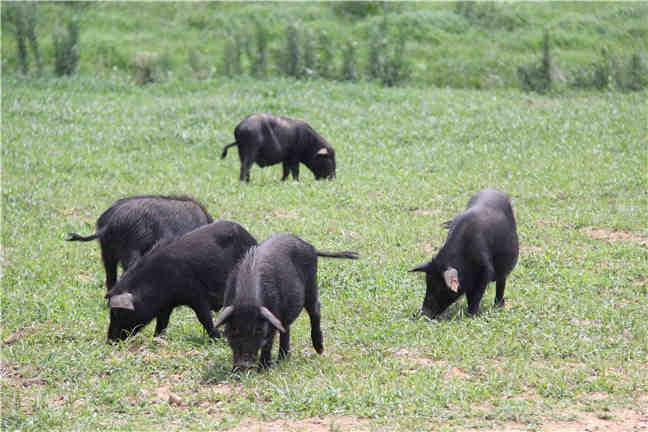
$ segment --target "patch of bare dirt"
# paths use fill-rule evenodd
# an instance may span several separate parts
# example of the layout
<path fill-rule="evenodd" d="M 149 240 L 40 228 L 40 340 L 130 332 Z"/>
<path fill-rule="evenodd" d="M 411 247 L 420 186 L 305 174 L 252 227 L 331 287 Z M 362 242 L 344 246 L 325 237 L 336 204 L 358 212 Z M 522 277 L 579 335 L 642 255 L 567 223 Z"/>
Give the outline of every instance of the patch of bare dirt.
<path fill-rule="evenodd" d="M 63 215 L 68 216 L 80 216 L 83 214 L 83 210 L 78 208 L 72 208 L 70 209 L 66 209 L 62 211 Z"/>
<path fill-rule="evenodd" d="M 87 282 L 92 280 L 92 276 L 86 273 L 80 273 L 76 275 L 75 274 L 75 278 L 83 282 Z"/>
<path fill-rule="evenodd" d="M 47 384 L 41 377 L 26 377 L 17 365 L 9 364 L 3 364 L 0 368 L 0 380 L 16 388 L 22 388 L 34 386 L 43 386 Z"/>
<path fill-rule="evenodd" d="M 546 100 L 539 99 L 533 98 L 526 98 L 525 103 L 531 106 L 539 108 L 544 108 L 544 109 L 553 107 L 554 106 L 554 102 Z"/>
<path fill-rule="evenodd" d="M 638 409 L 620 409 L 608 411 L 590 412 L 571 412 L 558 413 L 559 417 L 566 420 L 549 420 L 542 423 L 539 427 L 511 422 L 507 422 L 491 428 L 468 428 L 461 431 L 466 432 L 470 431 L 489 432 L 526 432 L 532 430 L 536 430 L 544 432 L 641 432 L 648 431 L 648 411 L 645 407 Z"/>
<path fill-rule="evenodd" d="M 412 213 L 417 215 L 428 216 L 436 216 L 441 214 L 441 211 L 436 209 L 427 209 L 413 208 L 415 209 L 411 209 Z"/>
<path fill-rule="evenodd" d="M 425 243 L 423 246 L 423 248 L 427 255 L 428 254 L 432 254 L 432 253 L 437 251 L 438 249 L 438 247 L 437 246 L 430 243 Z"/>
<path fill-rule="evenodd" d="M 296 219 L 297 217 L 297 213 L 293 211 L 287 211 L 280 209 L 275 209 L 273 212 L 274 216 L 278 218 L 285 219 Z"/>
<path fill-rule="evenodd" d="M 3 343 L 7 345 L 14 343 L 19 340 L 27 336 L 28 336 L 37 332 L 36 328 L 30 327 L 32 328 L 25 328 L 17 331 L 13 333 L 7 337 L 3 340 Z"/>
<path fill-rule="evenodd" d="M 522 246 L 521 248 L 520 246 L 520 251 L 521 255 L 525 256 L 526 255 L 535 255 L 543 253 L 543 249 L 539 247 L 535 246 Z"/>
<path fill-rule="evenodd" d="M 460 379 L 469 379 L 470 375 L 458 368 L 450 365 L 447 361 L 441 360 L 434 360 L 424 357 L 417 353 L 412 352 L 406 349 L 401 349 L 392 353 L 401 360 L 404 360 L 412 366 L 434 367 L 435 368 L 446 371 L 445 376 L 445 380 Z M 404 373 L 412 374 L 417 372 L 416 368 L 407 371 Z"/>
<path fill-rule="evenodd" d="M 600 322 L 594 321 L 585 320 L 571 319 L 570 324 L 581 327 L 602 327 L 602 325 Z"/>
<path fill-rule="evenodd" d="M 233 432 L 299 432 L 297 431 L 312 432 L 349 431 L 365 431 L 369 430 L 370 419 L 351 417 L 318 417 L 300 420 L 289 420 L 285 419 L 269 421 L 263 421 L 248 419 L 244 420 L 236 427 L 229 430 Z"/>
<path fill-rule="evenodd" d="M 644 278 L 642 279 L 636 280 L 632 282 L 633 285 L 638 286 L 648 285 L 648 278 Z"/>
<path fill-rule="evenodd" d="M 536 221 L 536 224 L 540 226 L 555 225 L 559 225 L 558 222 L 549 220 L 540 220 Z"/>
<path fill-rule="evenodd" d="M 599 240 L 604 240 L 611 242 L 632 243 L 641 245 L 648 248 L 648 238 L 638 233 L 629 231 L 618 231 L 602 228 L 584 227 L 579 230 L 591 238 Z"/>

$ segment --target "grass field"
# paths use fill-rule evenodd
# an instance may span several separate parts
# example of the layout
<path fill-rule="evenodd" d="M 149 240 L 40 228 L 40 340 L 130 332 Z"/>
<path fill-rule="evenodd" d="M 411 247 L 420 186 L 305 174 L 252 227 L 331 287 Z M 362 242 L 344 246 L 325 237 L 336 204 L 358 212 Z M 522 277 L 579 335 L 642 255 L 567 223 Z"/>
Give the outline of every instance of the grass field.
<path fill-rule="evenodd" d="M 386 38 L 390 51 L 399 32 L 404 30 L 407 41 L 403 58 L 412 73 L 408 85 L 462 88 L 519 88 L 518 67 L 539 63 L 544 30 L 550 33 L 552 60 L 557 72 L 571 85 L 577 77 L 588 74 L 593 64 L 614 62 L 612 69 L 621 68 L 637 53 L 646 64 L 648 56 L 648 1 L 637 2 L 410 2 L 390 3 L 384 8 L 366 3 L 355 8 L 347 2 L 277 2 L 270 5 L 259 2 L 73 2 L 63 3 L 51 2 L 29 3 L 34 10 L 45 75 L 53 75 L 54 40 L 66 31 L 66 24 L 73 19 L 80 27 L 78 72 L 83 75 L 107 77 L 117 74 L 131 81 L 136 75 L 137 54 L 148 53 L 163 60 L 174 80 L 222 75 L 226 42 L 235 35 L 242 39 L 242 73 L 251 75 L 252 58 L 257 52 L 257 22 L 263 26 L 266 35 L 268 74 L 273 77 L 280 76 L 286 53 L 288 26 L 296 27 L 300 65 L 305 62 L 305 47 L 309 46 L 315 58 L 321 55 L 320 36 L 327 35 L 333 57 L 325 63 L 334 79 L 341 79 L 344 45 L 355 43 L 356 74 L 366 76 L 370 41 L 377 30 Z M 6 2 L 2 5 L 3 15 L 2 42 L 2 66 L 5 71 L 19 70 L 16 41 L 11 26 L 5 23 L 6 11 L 16 3 Z M 35 70 L 35 61 L 28 49 L 31 71 Z M 324 72 L 318 67 L 310 65 L 316 76 Z M 557 79 L 553 88 L 569 85 Z M 387 30 L 382 29 L 383 16 L 388 21 Z M 604 59 L 601 52 L 606 49 L 610 58 Z M 167 72 L 155 74 L 164 81 Z M 648 80 L 645 64 L 643 82 Z"/>
<path fill-rule="evenodd" d="M 188 81 L 140 88 L 94 79 L 24 81 L 6 77 L 2 79 L 2 430 L 196 430 L 236 428 L 240 430 L 463 430 L 474 427 L 524 430 L 585 417 L 607 425 L 640 426 L 648 414 L 648 278 L 646 94 L 570 93 L 559 98 L 532 97 L 510 90 L 383 89 L 374 85 L 280 80 Z M 104 345 L 108 319 L 104 297 L 104 274 L 97 244 L 65 243 L 66 232 L 90 233 L 99 214 L 121 196 L 151 193 L 188 193 L 202 201 L 214 217 L 240 222 L 260 240 L 278 232 L 292 232 L 324 250 L 359 250 L 360 261 L 320 260 L 319 273 L 325 353 L 318 357 L 310 344 L 308 320 L 304 313 L 293 326 L 293 357 L 264 372 L 241 377 L 230 375 L 231 353 L 225 341 L 210 342 L 190 309 L 181 308 L 172 315 L 167 334 L 153 341 L 153 325 L 120 346 Z M 513 197 L 522 253 L 508 283 L 505 310 L 493 309 L 494 286 L 488 289 L 478 318 L 466 318 L 463 297 L 439 320 L 431 321 L 418 314 L 425 290 L 423 277 L 406 271 L 432 257 L 446 237 L 441 224 L 463 209 L 472 194 L 486 187 L 501 189 Z M 249 112 L 268 112 L 306 120 L 337 150 L 337 180 L 317 182 L 302 165 L 301 182 L 280 182 L 281 167 L 252 168 L 250 185 L 239 184 L 236 150 L 223 162 L 219 158 L 222 146 L 232 141 L 234 126 Z"/>

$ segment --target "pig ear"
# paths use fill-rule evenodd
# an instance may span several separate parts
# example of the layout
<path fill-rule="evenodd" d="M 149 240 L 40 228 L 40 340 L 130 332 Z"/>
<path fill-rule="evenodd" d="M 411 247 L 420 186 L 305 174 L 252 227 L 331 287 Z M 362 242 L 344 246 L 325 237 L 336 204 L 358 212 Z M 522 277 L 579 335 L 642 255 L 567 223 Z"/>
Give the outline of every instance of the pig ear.
<path fill-rule="evenodd" d="M 443 272 L 443 276 L 446 286 L 455 293 L 458 292 L 459 287 L 458 274 L 457 269 L 450 267 Z"/>
<path fill-rule="evenodd" d="M 286 331 L 279 319 L 270 311 L 266 308 L 262 306 L 261 305 L 260 310 L 260 311 L 263 317 L 264 317 L 274 326 L 283 333 L 286 333 Z"/>
<path fill-rule="evenodd" d="M 322 147 L 321 150 L 320 148 L 316 154 L 316 157 L 324 156 L 328 156 L 329 154 L 328 150 L 326 147 Z"/>
<path fill-rule="evenodd" d="M 407 271 L 410 272 L 426 272 L 426 274 L 429 270 L 431 265 L 431 261 L 422 264 L 416 267 L 409 270 Z"/>
<path fill-rule="evenodd" d="M 234 310 L 234 306 L 230 304 L 230 306 L 225 307 L 220 313 L 218 317 L 214 326 L 214 328 L 216 328 L 224 324 L 230 316 Z"/>
<path fill-rule="evenodd" d="M 130 293 L 124 293 L 116 295 L 110 297 L 109 306 L 111 309 L 116 308 L 121 309 L 125 309 L 133 311 L 135 310 L 133 300 L 133 295 Z"/>

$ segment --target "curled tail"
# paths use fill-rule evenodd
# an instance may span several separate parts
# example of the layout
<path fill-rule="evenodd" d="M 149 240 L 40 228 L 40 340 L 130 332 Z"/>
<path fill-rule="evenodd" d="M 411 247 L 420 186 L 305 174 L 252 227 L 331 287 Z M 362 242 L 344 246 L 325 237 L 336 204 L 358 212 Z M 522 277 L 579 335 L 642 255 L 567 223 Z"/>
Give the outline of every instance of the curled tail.
<path fill-rule="evenodd" d="M 332 258 L 356 259 L 359 259 L 360 257 L 358 253 L 354 251 L 334 252 L 328 252 L 316 251 L 317 256 Z"/>
<path fill-rule="evenodd" d="M 85 242 L 94 240 L 101 237 L 104 233 L 105 233 L 106 229 L 105 227 L 86 237 L 80 235 L 75 233 L 68 233 L 69 237 L 65 240 L 68 241 L 81 241 Z"/>
<path fill-rule="evenodd" d="M 232 143 L 225 146 L 223 150 L 221 155 L 221 159 L 225 159 L 227 155 L 227 152 L 228 148 L 235 146 L 237 146 L 238 143 L 236 141 Z"/>

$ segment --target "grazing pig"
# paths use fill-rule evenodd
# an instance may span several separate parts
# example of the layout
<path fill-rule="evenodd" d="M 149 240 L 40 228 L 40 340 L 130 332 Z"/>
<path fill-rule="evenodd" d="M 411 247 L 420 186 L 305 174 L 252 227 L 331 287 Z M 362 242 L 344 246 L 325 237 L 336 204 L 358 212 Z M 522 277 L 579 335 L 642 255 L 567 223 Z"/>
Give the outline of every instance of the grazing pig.
<path fill-rule="evenodd" d="M 446 225 L 449 229 L 446 241 L 434 259 L 411 270 L 411 272 L 425 272 L 427 289 L 422 308 L 422 312 L 430 318 L 436 317 L 465 292 L 468 304 L 467 313 L 472 316 L 478 313 L 479 305 L 488 283 L 496 280 L 495 306 L 504 305 L 504 294 L 506 278 L 516 265 L 518 257 L 518 240 L 514 215 L 508 195 L 495 190 L 483 190 L 471 198 L 465 211 L 458 215 Z"/>
<path fill-rule="evenodd" d="M 226 157 L 228 148 L 238 146 L 239 157 L 241 162 L 240 173 L 240 181 L 249 182 L 251 165 L 255 162 L 261 167 L 282 163 L 283 167 L 282 181 L 286 179 L 290 171 L 294 180 L 298 180 L 300 162 L 307 166 L 313 173 L 316 179 L 329 178 L 334 178 L 336 169 L 334 149 L 306 123 L 302 121 L 265 114 L 254 114 L 249 116 L 236 126 L 234 133 L 236 141 L 223 149 L 221 160 Z"/>
<path fill-rule="evenodd" d="M 150 250 L 158 241 L 178 237 L 198 227 L 212 222 L 213 220 L 201 203 L 189 197 L 179 196 L 135 196 L 118 200 L 100 216 L 96 223 L 96 232 L 90 236 L 84 237 L 74 233 L 69 233 L 68 241 L 88 241 L 99 239 L 102 258 L 106 273 L 106 287 L 108 292 L 117 282 L 117 266 L 119 262 L 124 272 L 140 257 Z"/>
<path fill-rule="evenodd" d="M 357 259 L 358 255 L 354 252 L 327 253 L 316 250 L 313 246 L 297 237 L 289 234 L 278 234 L 266 240 L 256 247 L 251 248 L 229 277 L 225 295 L 224 308 L 219 314 L 215 327 L 226 324 L 225 333 L 233 353 L 234 370 L 251 368 L 256 364 L 259 349 L 261 349 L 261 364 L 264 368 L 270 365 L 272 345 L 276 330 L 281 331 L 280 340 L 279 358 L 287 357 L 290 350 L 290 326 L 304 307 L 309 314 L 311 325 L 311 337 L 314 348 L 320 355 L 323 351 L 322 333 L 320 326 L 320 306 L 317 282 L 317 256 L 325 257 Z"/>
<path fill-rule="evenodd" d="M 214 328 L 210 310 L 218 311 L 222 307 L 226 281 L 235 264 L 249 248 L 257 244 L 256 240 L 241 226 L 235 223 L 226 221 L 217 221 L 199 228 L 177 239 L 164 241 L 153 248 L 124 273 L 118 282 L 105 296 L 109 299 L 110 313 L 110 322 L 107 336 L 109 341 L 122 340 L 137 332 L 156 317 L 155 335 L 159 334 L 167 327 L 171 311 L 177 306 L 184 305 L 192 308 L 210 337 L 219 337 L 218 331 Z"/>

